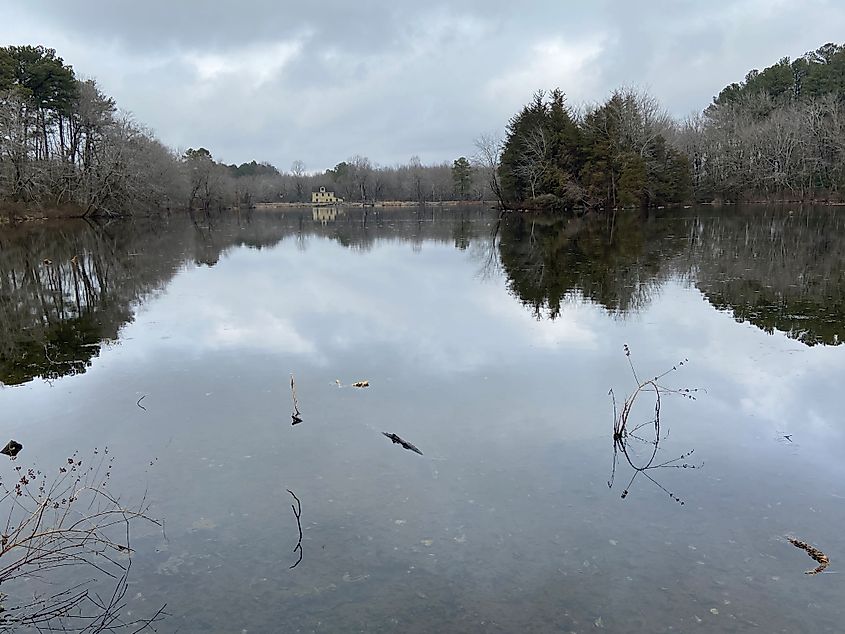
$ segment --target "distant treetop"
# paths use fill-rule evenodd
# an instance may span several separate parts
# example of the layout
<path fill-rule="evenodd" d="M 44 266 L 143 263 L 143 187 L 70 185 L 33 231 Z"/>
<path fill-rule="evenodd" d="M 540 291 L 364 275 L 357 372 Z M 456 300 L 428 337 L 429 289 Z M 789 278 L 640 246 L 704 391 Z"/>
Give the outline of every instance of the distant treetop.
<path fill-rule="evenodd" d="M 236 177 L 253 176 L 278 176 L 280 171 L 269 163 L 263 162 L 259 163 L 254 160 L 253 161 L 239 165 L 232 164 L 227 166 L 232 176 Z"/>
<path fill-rule="evenodd" d="M 792 61 L 786 56 L 775 64 L 761 71 L 755 69 L 750 71 L 742 82 L 729 84 L 714 99 L 714 104 L 721 105 L 741 100 L 747 96 L 763 93 L 775 100 L 785 101 L 806 99 L 831 94 L 845 97 L 845 46 L 829 43 Z"/>

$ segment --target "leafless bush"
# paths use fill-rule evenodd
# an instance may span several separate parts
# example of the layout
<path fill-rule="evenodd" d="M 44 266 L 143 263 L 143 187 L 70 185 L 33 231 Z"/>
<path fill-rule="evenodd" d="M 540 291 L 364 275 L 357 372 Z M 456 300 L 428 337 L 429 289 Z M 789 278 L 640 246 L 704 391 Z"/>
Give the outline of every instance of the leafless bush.
<path fill-rule="evenodd" d="M 19 631 L 104 632 L 123 631 L 138 632 L 151 627 L 163 617 L 163 607 L 150 618 L 129 620 L 122 618 L 133 551 L 130 546 L 130 527 L 138 521 L 161 525 L 148 515 L 148 505 L 144 497 L 136 506 L 127 507 L 109 490 L 113 461 L 107 449 L 94 449 L 92 459 L 84 462 L 75 453 L 53 472 L 16 465 L 10 475 L 0 476 L 0 513 L 2 529 L 0 546 L 0 631 Z"/>
<path fill-rule="evenodd" d="M 648 471 L 665 468 L 686 469 L 694 469 L 700 466 L 684 462 L 693 454 L 694 450 L 690 450 L 673 459 L 662 461 L 658 459 L 660 442 L 668 436 L 668 430 L 664 432 L 661 428 L 661 412 L 662 396 L 674 395 L 694 400 L 697 389 L 683 388 L 670 388 L 658 383 L 667 375 L 676 371 L 688 361 L 686 358 L 659 376 L 642 381 L 639 378 L 632 362 L 630 350 L 626 343 L 624 350 L 637 386 L 633 393 L 626 398 L 620 411 L 618 410 L 613 389 L 608 392 L 612 398 L 614 411 L 613 458 L 611 478 L 608 482 L 609 489 L 613 487 L 620 453 L 633 471 L 632 477 L 620 497 L 626 498 L 636 478 L 641 474 L 677 502 L 684 506 L 684 501 L 660 484 Z M 653 418 L 629 428 L 629 420 L 636 400 L 645 393 L 652 393 L 654 400 L 654 414 Z M 631 444 L 632 440 L 648 447 L 644 456 L 638 456 Z"/>

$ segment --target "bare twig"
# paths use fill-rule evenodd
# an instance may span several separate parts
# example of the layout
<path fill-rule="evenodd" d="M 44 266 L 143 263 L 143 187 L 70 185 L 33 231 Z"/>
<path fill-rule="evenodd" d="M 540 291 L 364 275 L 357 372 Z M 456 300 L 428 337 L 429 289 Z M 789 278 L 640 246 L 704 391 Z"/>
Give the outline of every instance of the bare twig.
<path fill-rule="evenodd" d="M 299 536 L 297 544 L 293 550 L 294 553 L 299 552 L 299 557 L 297 561 L 288 568 L 292 569 L 298 566 L 301 561 L 303 556 L 302 545 L 303 534 L 301 524 L 301 503 L 298 497 L 289 489 L 287 490 L 296 502 L 296 505 L 291 505 L 292 510 L 296 520 L 299 533 Z"/>
<path fill-rule="evenodd" d="M 141 406 L 141 401 L 147 396 L 146 394 L 142 396 L 137 400 L 136 405 L 140 408 L 145 411 L 147 411 L 147 410 L 142 404 Z"/>

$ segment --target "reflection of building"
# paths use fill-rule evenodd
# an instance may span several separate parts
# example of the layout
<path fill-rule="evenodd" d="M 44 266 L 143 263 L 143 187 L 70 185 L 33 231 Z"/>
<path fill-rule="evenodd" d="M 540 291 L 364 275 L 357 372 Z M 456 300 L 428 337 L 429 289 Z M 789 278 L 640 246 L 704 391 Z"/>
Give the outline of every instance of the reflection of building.
<path fill-rule="evenodd" d="M 343 202 L 343 199 L 335 196 L 333 192 L 326 191 L 325 187 L 320 187 L 318 192 L 312 192 L 312 204 L 338 204 Z"/>
<path fill-rule="evenodd" d="M 312 207 L 312 217 L 313 221 L 321 223 L 323 225 L 336 221 L 339 214 L 338 209 L 333 207 Z"/>

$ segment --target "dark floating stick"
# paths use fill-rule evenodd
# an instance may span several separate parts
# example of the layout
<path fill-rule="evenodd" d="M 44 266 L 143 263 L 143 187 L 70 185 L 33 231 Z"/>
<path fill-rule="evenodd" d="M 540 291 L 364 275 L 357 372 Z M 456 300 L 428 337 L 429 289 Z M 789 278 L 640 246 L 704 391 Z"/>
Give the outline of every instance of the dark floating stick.
<path fill-rule="evenodd" d="M 0 454 L 6 455 L 10 457 L 10 459 L 15 459 L 18 454 L 23 447 L 23 445 L 14 440 L 10 440 L 2 450 L 0 450 Z"/>
<path fill-rule="evenodd" d="M 140 408 L 145 411 L 147 411 L 147 410 L 142 404 L 141 406 L 141 402 L 145 397 L 146 399 L 146 393 L 145 395 L 141 396 L 136 403 L 136 405 Z"/>
<path fill-rule="evenodd" d="M 301 503 L 298 497 L 289 489 L 287 489 L 296 502 L 296 505 L 291 505 L 292 510 L 296 519 L 299 533 L 298 541 L 296 546 L 293 550 L 294 553 L 299 552 L 299 558 L 294 564 L 289 567 L 289 569 L 295 568 L 302 561 L 303 555 L 302 547 L 301 545 L 303 537 L 301 522 Z"/>
<path fill-rule="evenodd" d="M 409 442 L 403 439 L 397 435 L 392 433 L 382 432 L 384 436 L 390 439 L 393 443 L 400 444 L 403 448 L 414 452 L 420 455 L 424 454 L 416 446 Z"/>
<path fill-rule="evenodd" d="M 291 373 L 291 391 L 294 408 L 292 415 L 292 427 L 302 422 L 301 414 L 298 408 L 298 404 L 296 395 L 294 375 Z"/>
<path fill-rule="evenodd" d="M 785 537 L 789 542 L 796 547 L 806 551 L 809 556 L 819 564 L 819 566 L 812 570 L 806 571 L 805 574 L 810 575 L 818 574 L 824 571 L 829 565 L 829 557 L 820 550 L 815 548 L 807 543 L 791 537 Z"/>

